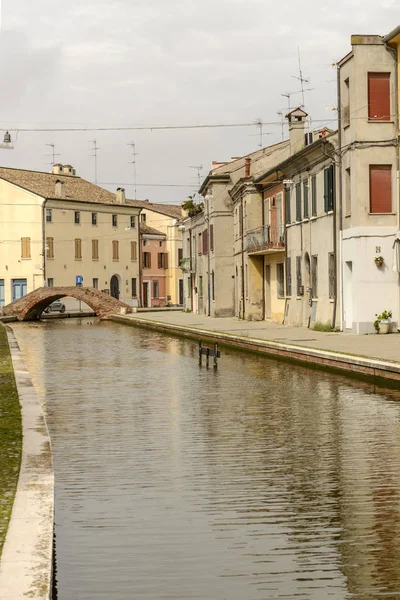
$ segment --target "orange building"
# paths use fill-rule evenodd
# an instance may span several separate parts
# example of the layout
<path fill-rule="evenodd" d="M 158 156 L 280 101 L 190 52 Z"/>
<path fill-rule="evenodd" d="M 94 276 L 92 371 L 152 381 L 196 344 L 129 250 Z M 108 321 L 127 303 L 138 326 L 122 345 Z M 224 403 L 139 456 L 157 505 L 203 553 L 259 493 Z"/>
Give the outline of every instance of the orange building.
<path fill-rule="evenodd" d="M 142 222 L 140 226 L 140 249 L 141 271 L 140 283 L 141 289 L 141 306 L 150 308 L 163 307 L 167 305 L 166 284 L 166 271 L 168 268 L 168 254 L 166 251 L 166 235 Z"/>

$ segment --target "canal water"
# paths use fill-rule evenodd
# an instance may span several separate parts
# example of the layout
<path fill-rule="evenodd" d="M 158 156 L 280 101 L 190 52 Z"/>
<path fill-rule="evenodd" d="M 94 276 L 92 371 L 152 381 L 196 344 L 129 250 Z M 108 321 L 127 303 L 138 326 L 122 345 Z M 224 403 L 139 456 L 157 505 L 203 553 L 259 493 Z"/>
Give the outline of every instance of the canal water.
<path fill-rule="evenodd" d="M 58 600 L 199 599 L 203 600 L 316 599 L 363 599 L 400 597 L 400 406 L 398 392 L 381 392 L 369 384 L 260 357 L 223 350 L 218 372 L 198 367 L 196 343 L 111 323 L 83 320 L 12 325 L 45 408 L 53 445 L 56 482 L 56 535 Z"/>

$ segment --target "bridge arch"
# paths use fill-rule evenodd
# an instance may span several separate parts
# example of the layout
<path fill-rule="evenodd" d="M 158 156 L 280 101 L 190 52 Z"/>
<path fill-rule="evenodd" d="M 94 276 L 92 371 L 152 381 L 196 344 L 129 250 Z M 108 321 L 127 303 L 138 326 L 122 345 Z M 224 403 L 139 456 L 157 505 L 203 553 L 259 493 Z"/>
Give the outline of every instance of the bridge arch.
<path fill-rule="evenodd" d="M 102 319 L 108 319 L 112 314 L 121 313 L 121 308 L 128 313 L 132 313 L 132 307 L 127 304 L 96 289 L 84 287 L 74 287 L 45 287 L 39 288 L 3 308 L 3 315 L 8 316 L 15 316 L 21 321 L 30 321 L 39 319 L 45 308 L 55 301 L 67 296 L 83 301 Z"/>

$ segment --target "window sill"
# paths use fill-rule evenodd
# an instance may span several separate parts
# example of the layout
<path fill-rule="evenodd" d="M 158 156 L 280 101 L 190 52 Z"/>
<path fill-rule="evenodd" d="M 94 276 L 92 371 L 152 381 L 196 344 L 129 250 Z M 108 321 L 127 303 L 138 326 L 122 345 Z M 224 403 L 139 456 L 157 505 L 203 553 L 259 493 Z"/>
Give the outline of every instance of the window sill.
<path fill-rule="evenodd" d="M 30 257 L 26 257 L 28 258 L 21 257 L 21 261 L 25 261 L 32 260 L 32 258 Z"/>
<path fill-rule="evenodd" d="M 74 223 L 74 225 L 79 226 L 82 224 L 80 223 Z"/>
<path fill-rule="evenodd" d="M 312 215 L 310 218 L 310 220 L 316 220 L 318 217 L 318 215 Z"/>
<path fill-rule="evenodd" d="M 345 214 L 345 218 L 350 218 L 351 216 L 351 214 L 347 214 L 346 216 Z"/>
<path fill-rule="evenodd" d="M 119 262 L 119 259 L 112 259 L 112 262 Z"/>
<path fill-rule="evenodd" d="M 382 124 L 383 123 L 394 124 L 394 121 L 390 119 L 374 119 L 368 118 L 368 123 L 378 123 Z"/>
<path fill-rule="evenodd" d="M 92 261 L 98 262 L 99 260 L 99 258 L 92 258 Z"/>
<path fill-rule="evenodd" d="M 82 258 L 78 258 L 76 256 L 74 260 L 77 261 L 82 261 Z"/>
<path fill-rule="evenodd" d="M 54 257 L 46 257 L 46 260 L 50 260 L 50 261 L 54 260 Z"/>
<path fill-rule="evenodd" d="M 369 212 L 368 215 L 371 216 L 395 216 L 396 214 L 397 213 L 390 212 L 389 214 L 388 212 L 382 213 L 373 213 Z"/>
<path fill-rule="evenodd" d="M 307 222 L 311 219 L 308 217 L 304 217 L 302 220 L 303 224 L 305 222 Z"/>
<path fill-rule="evenodd" d="M 351 124 L 349 121 L 348 123 L 344 124 L 343 125 L 343 129 L 345 130 L 349 128 Z"/>
<path fill-rule="evenodd" d="M 137 262 L 137 259 L 131 259 L 131 262 Z"/>
<path fill-rule="evenodd" d="M 92 223 L 92 227 L 98 227 L 98 226 L 97 222 L 96 224 Z"/>

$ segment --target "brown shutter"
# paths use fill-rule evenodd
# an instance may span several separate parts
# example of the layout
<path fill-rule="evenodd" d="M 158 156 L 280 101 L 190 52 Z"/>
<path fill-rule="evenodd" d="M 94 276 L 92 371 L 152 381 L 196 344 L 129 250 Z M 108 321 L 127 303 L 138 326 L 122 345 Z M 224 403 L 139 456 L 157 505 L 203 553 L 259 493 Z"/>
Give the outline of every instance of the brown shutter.
<path fill-rule="evenodd" d="M 80 259 L 82 258 L 81 243 L 81 239 L 75 239 L 75 257 L 76 259 Z"/>
<path fill-rule="evenodd" d="M 164 255 L 164 268 L 167 269 L 168 269 L 168 255 L 166 252 Z"/>
<path fill-rule="evenodd" d="M 98 251 L 98 241 L 99 240 L 95 239 L 93 240 L 92 241 L 92 259 L 94 260 L 98 260 L 99 256 Z"/>
<path fill-rule="evenodd" d="M 151 268 L 151 254 L 150 252 L 146 254 L 148 254 L 148 267 Z"/>
<path fill-rule="evenodd" d="M 137 243 L 136 241 L 132 241 L 131 244 L 131 259 L 132 261 L 136 261 L 137 259 Z"/>
<path fill-rule="evenodd" d="M 113 249 L 113 260 L 119 260 L 119 242 L 114 240 L 112 243 Z"/>
<path fill-rule="evenodd" d="M 374 166 L 370 166 L 370 213 L 392 213 L 392 200 L 391 169 L 391 165 L 378 165 Z"/>
<path fill-rule="evenodd" d="M 54 258 L 54 238 L 50 237 L 47 237 L 46 239 L 47 251 L 47 258 L 50 259 Z"/>
<path fill-rule="evenodd" d="M 381 120 L 385 121 L 390 120 L 390 73 L 368 73 L 368 117 L 372 120 Z"/>
<path fill-rule="evenodd" d="M 158 253 L 158 268 L 161 269 L 162 267 L 162 253 Z"/>
<path fill-rule="evenodd" d="M 210 251 L 214 251 L 214 228 L 213 224 L 210 224 Z"/>

